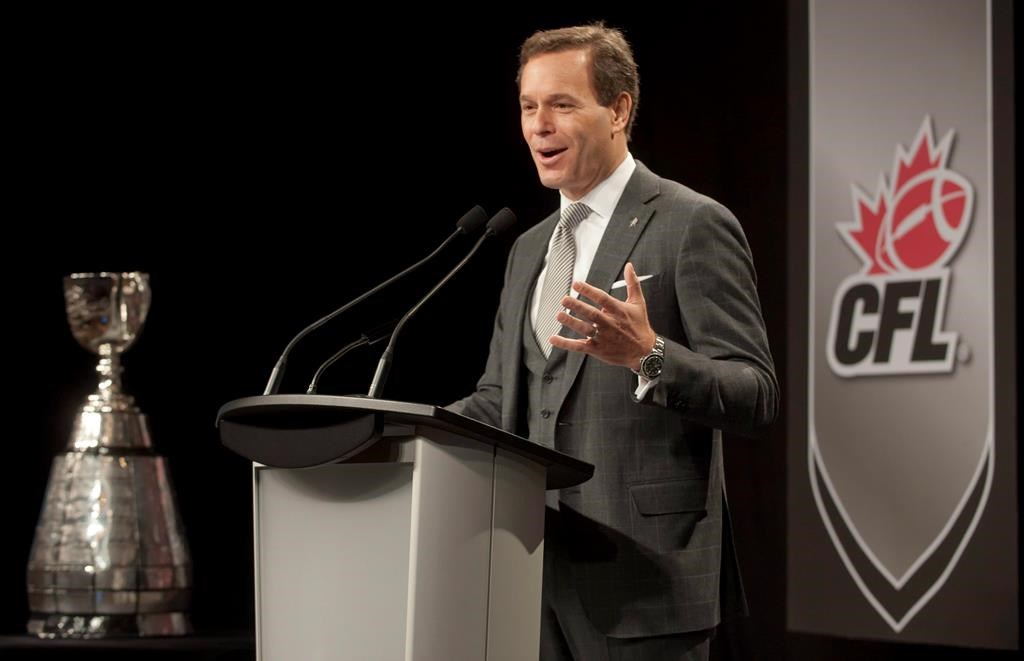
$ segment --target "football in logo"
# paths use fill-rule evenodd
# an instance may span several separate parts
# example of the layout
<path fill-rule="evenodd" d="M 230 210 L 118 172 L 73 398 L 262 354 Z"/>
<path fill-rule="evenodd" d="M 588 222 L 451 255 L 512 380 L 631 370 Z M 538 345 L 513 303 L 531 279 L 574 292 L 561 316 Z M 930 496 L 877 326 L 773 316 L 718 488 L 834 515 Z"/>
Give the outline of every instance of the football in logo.
<path fill-rule="evenodd" d="M 931 169 L 916 176 L 897 190 L 889 223 L 884 221 L 876 256 L 890 256 L 889 261 L 901 271 L 914 271 L 944 264 L 955 252 L 966 233 L 971 202 L 970 186 L 957 174 L 947 170 Z"/>

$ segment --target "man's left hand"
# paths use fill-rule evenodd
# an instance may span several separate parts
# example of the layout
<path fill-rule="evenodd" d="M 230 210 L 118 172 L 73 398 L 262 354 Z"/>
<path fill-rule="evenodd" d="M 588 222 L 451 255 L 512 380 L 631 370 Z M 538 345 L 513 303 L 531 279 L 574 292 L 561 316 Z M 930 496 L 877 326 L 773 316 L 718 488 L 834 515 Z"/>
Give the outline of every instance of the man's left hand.
<path fill-rule="evenodd" d="M 642 358 L 648 354 L 654 346 L 656 335 L 648 320 L 646 304 L 636 272 L 631 263 L 627 263 L 624 274 L 627 290 L 626 301 L 620 301 L 607 293 L 584 282 L 574 281 L 573 289 L 597 305 L 593 305 L 568 295 L 561 300 L 562 305 L 573 313 L 559 312 L 556 318 L 562 324 L 584 337 L 580 339 L 569 339 L 555 334 L 548 339 L 553 346 L 568 350 L 589 354 L 609 364 L 638 369 Z"/>

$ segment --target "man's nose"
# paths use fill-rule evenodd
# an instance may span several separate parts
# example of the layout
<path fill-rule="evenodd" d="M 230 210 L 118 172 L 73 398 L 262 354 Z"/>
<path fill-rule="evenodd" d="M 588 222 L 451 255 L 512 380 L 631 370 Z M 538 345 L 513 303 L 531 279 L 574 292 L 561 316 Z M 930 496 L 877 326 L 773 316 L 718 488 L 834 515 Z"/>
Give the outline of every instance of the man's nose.
<path fill-rule="evenodd" d="M 533 115 L 531 119 L 530 129 L 532 133 L 539 135 L 546 135 L 552 132 L 553 128 L 550 111 L 540 106 Z"/>

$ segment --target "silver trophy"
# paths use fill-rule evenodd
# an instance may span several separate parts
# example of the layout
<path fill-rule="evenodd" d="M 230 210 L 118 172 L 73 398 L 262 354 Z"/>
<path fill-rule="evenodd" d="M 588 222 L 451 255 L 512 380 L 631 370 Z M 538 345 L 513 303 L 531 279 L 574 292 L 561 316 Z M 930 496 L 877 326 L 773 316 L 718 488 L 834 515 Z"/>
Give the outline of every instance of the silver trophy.
<path fill-rule="evenodd" d="M 122 389 L 120 355 L 132 345 L 146 320 L 151 298 L 147 273 L 89 273 L 70 275 L 63 280 L 66 310 L 73 337 L 84 347 L 99 355 L 99 386 L 79 411 L 65 452 L 54 459 L 28 565 L 29 632 L 41 637 L 94 638 L 117 636 L 172 636 L 191 632 L 187 614 L 191 590 L 191 562 L 165 461 L 153 451 L 146 417 Z"/>

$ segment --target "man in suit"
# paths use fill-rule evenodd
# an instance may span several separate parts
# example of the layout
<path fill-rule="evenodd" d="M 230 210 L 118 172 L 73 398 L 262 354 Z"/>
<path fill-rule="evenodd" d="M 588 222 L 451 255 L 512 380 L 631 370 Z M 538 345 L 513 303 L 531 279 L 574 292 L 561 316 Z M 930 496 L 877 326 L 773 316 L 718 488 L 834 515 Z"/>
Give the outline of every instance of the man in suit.
<path fill-rule="evenodd" d="M 659 177 L 631 156 L 626 146 L 640 95 L 633 53 L 620 31 L 599 24 L 536 33 L 522 45 L 519 76 L 522 130 L 543 185 L 560 191 L 561 210 L 520 236 L 511 250 L 485 372 L 475 392 L 450 408 L 595 464 L 595 476 L 583 485 L 548 495 L 541 655 L 542 659 L 706 659 L 715 626 L 728 614 L 745 609 L 731 537 L 723 480 L 721 429 L 752 433 L 772 423 L 778 408 L 778 389 L 759 306 L 750 251 L 738 222 L 724 206 L 679 184 Z"/>

